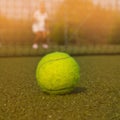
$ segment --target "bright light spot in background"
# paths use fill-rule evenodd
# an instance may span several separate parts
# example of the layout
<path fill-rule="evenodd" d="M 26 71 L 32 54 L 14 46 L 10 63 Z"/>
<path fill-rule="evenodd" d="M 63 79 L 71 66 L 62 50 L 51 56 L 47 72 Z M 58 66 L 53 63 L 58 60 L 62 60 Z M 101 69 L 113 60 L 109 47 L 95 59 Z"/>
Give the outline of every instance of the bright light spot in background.
<path fill-rule="evenodd" d="M 12 17 L 17 18 L 21 18 L 22 17 L 27 18 L 30 12 L 31 9 L 31 12 L 33 8 L 36 8 L 34 7 L 38 4 L 37 3 L 28 1 L 20 0 L 1 0 L 0 3 L 0 8 L 1 14 L 2 14 L 10 18 Z"/>
<path fill-rule="evenodd" d="M 1 14 L 7 17 L 12 18 L 17 18 L 15 19 L 24 18 L 29 18 L 32 14 L 35 9 L 39 7 L 39 3 L 41 2 L 35 2 L 35 0 L 26 1 L 24 0 L 0 0 L 0 14 Z M 63 0 L 45 0 L 46 4 L 46 7 L 48 11 L 50 11 L 54 12 L 54 11 L 57 7 Z"/>
<path fill-rule="evenodd" d="M 114 9 L 115 9 L 116 5 L 116 1 L 118 5 L 117 5 L 119 8 L 120 10 L 120 0 L 93 0 L 94 4 L 96 5 L 100 4 L 98 5 L 102 5 L 100 6 L 104 8 L 109 8 L 110 7 Z"/>
<path fill-rule="evenodd" d="M 37 0 L 35 3 L 35 0 L 28 0 L 30 1 L 26 0 L 0 0 L 0 14 L 2 14 L 7 17 L 12 18 L 18 18 L 16 19 L 23 18 L 29 18 L 32 14 L 35 9 L 35 8 L 39 6 L 39 2 Z M 59 5 L 59 4 L 63 2 L 65 0 L 43 0 L 46 2 L 46 6 L 49 12 L 53 12 L 54 13 L 56 9 Z M 117 0 L 93 0 L 93 2 L 95 5 L 99 4 L 103 7 L 105 8 L 106 7 L 111 6 L 114 10 L 116 3 L 115 1 Z M 118 0 L 118 6 L 120 6 L 120 0 Z"/>

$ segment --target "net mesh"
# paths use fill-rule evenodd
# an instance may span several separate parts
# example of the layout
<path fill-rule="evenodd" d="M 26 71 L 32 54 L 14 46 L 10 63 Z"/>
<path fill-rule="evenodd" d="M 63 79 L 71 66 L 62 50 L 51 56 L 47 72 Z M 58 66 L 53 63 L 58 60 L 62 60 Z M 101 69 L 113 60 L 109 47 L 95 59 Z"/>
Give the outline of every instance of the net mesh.
<path fill-rule="evenodd" d="M 116 54 L 120 54 L 120 13 L 120 4 L 118 0 L 114 0 L 114 4 L 107 3 L 106 6 L 99 2 L 92 0 L 75 0 L 77 1 L 71 0 L 44 0 L 45 4 L 49 17 L 49 27 L 50 33 L 47 37 L 47 43 L 49 47 L 46 49 L 42 47 L 42 43 L 40 43 L 38 49 L 32 49 L 33 41 L 36 35 L 32 31 L 33 17 L 34 11 L 39 8 L 39 6 L 42 1 L 26 0 L 28 1 L 22 0 L 1 0 L 0 3 L 0 56 L 33 56 L 42 55 L 51 52 L 56 51 L 60 51 L 67 52 L 74 55 L 87 55 Z"/>

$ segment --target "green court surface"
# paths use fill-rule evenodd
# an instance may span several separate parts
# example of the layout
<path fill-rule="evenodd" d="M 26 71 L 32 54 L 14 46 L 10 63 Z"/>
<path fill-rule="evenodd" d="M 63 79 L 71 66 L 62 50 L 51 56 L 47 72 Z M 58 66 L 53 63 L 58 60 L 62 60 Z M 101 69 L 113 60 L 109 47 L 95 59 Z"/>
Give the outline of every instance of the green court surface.
<path fill-rule="evenodd" d="M 80 65 L 81 69 L 81 79 L 74 92 L 70 94 L 62 95 L 49 95 L 42 92 L 38 86 L 36 80 L 35 76 L 35 72 L 37 64 L 41 57 L 16 57 L 0 58 L 0 120 L 120 120 L 120 56 L 82 56 L 74 57 Z"/>

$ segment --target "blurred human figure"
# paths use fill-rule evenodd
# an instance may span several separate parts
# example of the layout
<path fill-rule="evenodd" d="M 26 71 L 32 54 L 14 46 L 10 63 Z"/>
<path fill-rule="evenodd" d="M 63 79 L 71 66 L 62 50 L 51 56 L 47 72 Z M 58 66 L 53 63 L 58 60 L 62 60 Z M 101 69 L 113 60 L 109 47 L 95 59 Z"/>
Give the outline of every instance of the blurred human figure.
<path fill-rule="evenodd" d="M 38 47 L 38 43 L 41 42 L 42 43 L 42 47 L 46 49 L 48 48 L 47 39 L 47 34 L 49 34 L 48 23 L 48 15 L 45 7 L 45 3 L 43 1 L 40 5 L 39 9 L 35 11 L 33 18 L 33 20 L 32 31 L 33 31 L 35 35 L 34 42 L 32 47 L 35 49 L 39 48 Z"/>

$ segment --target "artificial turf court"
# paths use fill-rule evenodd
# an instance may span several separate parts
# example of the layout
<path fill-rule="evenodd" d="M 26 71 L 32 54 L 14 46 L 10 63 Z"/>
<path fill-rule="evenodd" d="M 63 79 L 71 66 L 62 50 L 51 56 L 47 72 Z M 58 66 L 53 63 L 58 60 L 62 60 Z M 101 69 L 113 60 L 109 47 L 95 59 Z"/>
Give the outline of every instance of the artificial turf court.
<path fill-rule="evenodd" d="M 65 95 L 59 95 L 55 96 L 46 94 L 41 91 L 38 86 L 35 77 L 35 72 L 37 64 L 41 57 L 24 57 L 0 58 L 0 120 L 120 120 L 120 56 L 84 56 L 74 57 L 80 65 L 81 69 L 81 80 L 76 89 L 73 93 Z"/>

